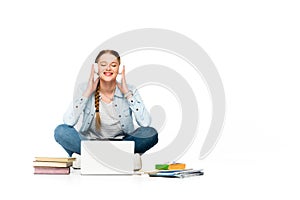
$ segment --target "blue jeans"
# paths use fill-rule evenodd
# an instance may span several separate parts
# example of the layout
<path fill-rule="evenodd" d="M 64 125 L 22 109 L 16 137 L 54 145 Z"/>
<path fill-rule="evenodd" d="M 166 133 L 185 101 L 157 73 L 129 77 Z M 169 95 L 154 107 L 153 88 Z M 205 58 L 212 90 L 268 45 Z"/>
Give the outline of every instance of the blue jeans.
<path fill-rule="evenodd" d="M 65 124 L 60 124 L 62 125 L 57 126 L 54 132 L 54 137 L 57 142 L 63 147 L 70 157 L 71 157 L 73 153 L 81 154 L 81 140 L 84 140 L 85 138 L 81 136 L 75 128 L 71 126 L 69 126 Z M 150 127 L 138 127 L 133 133 L 129 134 L 125 134 L 124 141 L 134 141 L 135 143 L 135 153 L 140 153 L 140 154 L 144 153 L 155 145 L 158 141 L 158 134 L 156 130 L 154 128 Z"/>

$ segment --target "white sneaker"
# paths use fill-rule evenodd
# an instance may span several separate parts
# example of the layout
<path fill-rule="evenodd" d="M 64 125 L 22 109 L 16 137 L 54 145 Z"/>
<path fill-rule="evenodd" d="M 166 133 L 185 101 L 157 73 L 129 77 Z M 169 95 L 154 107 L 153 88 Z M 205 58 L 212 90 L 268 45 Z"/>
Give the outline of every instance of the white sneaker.
<path fill-rule="evenodd" d="M 134 171 L 140 171 L 138 170 L 142 169 L 142 162 L 141 155 L 139 153 L 135 153 L 134 156 Z"/>
<path fill-rule="evenodd" d="M 73 161 L 72 167 L 75 169 L 80 169 L 81 167 L 81 155 L 77 154 L 78 153 L 73 153 L 72 156 L 74 158 L 76 158 L 75 161 Z"/>

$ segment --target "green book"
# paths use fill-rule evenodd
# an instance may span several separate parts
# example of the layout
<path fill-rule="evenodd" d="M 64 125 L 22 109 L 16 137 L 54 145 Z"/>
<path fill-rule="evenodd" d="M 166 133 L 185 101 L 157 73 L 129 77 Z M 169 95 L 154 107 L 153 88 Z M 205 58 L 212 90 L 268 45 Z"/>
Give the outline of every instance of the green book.
<path fill-rule="evenodd" d="M 160 170 L 168 170 L 169 166 L 169 164 L 156 164 L 155 167 L 155 169 Z"/>

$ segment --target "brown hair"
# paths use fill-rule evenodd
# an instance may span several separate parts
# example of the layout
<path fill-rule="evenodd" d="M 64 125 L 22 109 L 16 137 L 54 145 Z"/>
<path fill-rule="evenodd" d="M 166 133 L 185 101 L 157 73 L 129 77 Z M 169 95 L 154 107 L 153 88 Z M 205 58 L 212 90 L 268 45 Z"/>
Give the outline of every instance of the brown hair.
<path fill-rule="evenodd" d="M 95 103 L 96 119 L 96 130 L 100 130 L 101 124 L 100 113 L 100 82 L 99 80 L 95 93 Z M 101 51 L 100 51 L 95 60 L 95 63 L 99 63 L 98 62 L 100 58 L 103 54 L 110 54 L 114 55 L 117 59 L 120 65 L 120 57 L 118 52 L 113 50 L 103 50 Z"/>

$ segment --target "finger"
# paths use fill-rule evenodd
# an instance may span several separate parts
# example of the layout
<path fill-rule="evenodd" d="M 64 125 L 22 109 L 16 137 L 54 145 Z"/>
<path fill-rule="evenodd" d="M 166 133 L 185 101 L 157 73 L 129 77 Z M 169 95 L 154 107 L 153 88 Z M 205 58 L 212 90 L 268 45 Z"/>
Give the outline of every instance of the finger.
<path fill-rule="evenodd" d="M 99 80 L 100 80 L 99 75 L 96 80 L 95 78 L 94 84 L 98 84 Z"/>
<path fill-rule="evenodd" d="M 91 69 L 90 74 L 89 81 L 93 81 L 94 77 L 94 65 L 93 63 Z"/>
<path fill-rule="evenodd" d="M 125 65 L 123 65 L 122 73 L 126 74 L 125 73 Z"/>
<path fill-rule="evenodd" d="M 125 84 L 126 83 L 125 74 L 125 65 L 123 65 L 122 74 L 122 80 Z"/>
<path fill-rule="evenodd" d="M 117 82 L 116 82 L 119 89 L 122 91 L 122 88 L 121 83 Z"/>
<path fill-rule="evenodd" d="M 93 83 L 93 87 L 96 88 L 100 80 L 99 76 L 96 80 L 95 78 L 95 81 Z"/>

